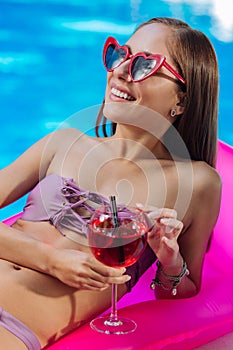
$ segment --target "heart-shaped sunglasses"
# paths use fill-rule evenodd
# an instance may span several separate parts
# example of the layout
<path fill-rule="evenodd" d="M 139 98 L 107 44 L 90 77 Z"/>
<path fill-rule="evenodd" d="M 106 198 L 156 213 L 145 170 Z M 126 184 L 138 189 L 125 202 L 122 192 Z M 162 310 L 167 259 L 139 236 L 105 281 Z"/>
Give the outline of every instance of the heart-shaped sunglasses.
<path fill-rule="evenodd" d="M 118 67 L 124 62 L 129 59 L 130 59 L 128 70 L 130 77 L 133 82 L 139 82 L 144 80 L 154 74 L 163 66 L 171 72 L 182 84 L 186 85 L 185 79 L 169 65 L 166 61 L 166 57 L 159 54 L 155 54 L 147 55 L 143 52 L 140 52 L 134 55 L 131 54 L 128 45 L 120 46 L 116 39 L 110 36 L 106 41 L 104 46 L 103 55 L 103 59 L 105 67 L 107 71 L 111 72 Z"/>

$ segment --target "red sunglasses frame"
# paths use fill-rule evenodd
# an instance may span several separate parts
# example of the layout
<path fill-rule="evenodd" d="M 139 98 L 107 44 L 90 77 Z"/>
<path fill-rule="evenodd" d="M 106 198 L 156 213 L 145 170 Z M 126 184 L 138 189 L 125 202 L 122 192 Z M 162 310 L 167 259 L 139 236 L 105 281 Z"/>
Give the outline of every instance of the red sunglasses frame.
<path fill-rule="evenodd" d="M 103 59 L 104 65 L 106 69 L 109 73 L 113 71 L 123 63 L 129 59 L 130 59 L 130 62 L 128 68 L 128 72 L 132 81 L 135 82 L 139 82 L 144 80 L 154 74 L 163 66 L 175 76 L 182 84 L 186 85 L 186 82 L 184 78 L 177 72 L 174 69 L 171 65 L 166 62 L 166 57 L 162 55 L 158 54 L 147 55 L 143 52 L 140 52 L 134 55 L 130 53 L 129 47 L 125 45 L 121 46 L 119 44 L 116 39 L 112 37 L 108 37 L 105 43 L 103 51 Z M 136 57 L 142 57 L 146 59 L 155 59 L 156 61 L 156 65 L 151 71 L 151 72 L 144 77 L 140 79 L 134 79 L 131 73 L 133 62 Z M 121 49 L 125 51 L 126 55 L 124 59 L 117 65 L 113 68 L 112 69 L 108 69 L 106 63 L 106 54 L 108 49 L 110 45 L 115 45 L 116 47 Z"/>

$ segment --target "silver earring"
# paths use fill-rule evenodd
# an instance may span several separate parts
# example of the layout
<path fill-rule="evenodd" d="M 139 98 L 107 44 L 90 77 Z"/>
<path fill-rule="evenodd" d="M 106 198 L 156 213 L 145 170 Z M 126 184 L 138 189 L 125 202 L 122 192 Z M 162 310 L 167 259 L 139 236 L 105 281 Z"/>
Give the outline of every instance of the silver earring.
<path fill-rule="evenodd" d="M 176 115 L 176 110 L 174 109 L 172 109 L 170 113 L 170 116 L 174 118 Z"/>

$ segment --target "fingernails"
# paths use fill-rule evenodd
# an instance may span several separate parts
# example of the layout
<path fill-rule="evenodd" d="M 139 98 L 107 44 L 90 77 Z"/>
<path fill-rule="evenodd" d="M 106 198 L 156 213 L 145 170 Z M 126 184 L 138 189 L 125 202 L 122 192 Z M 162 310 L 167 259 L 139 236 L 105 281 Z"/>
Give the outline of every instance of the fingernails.
<path fill-rule="evenodd" d="M 171 219 L 166 218 L 162 218 L 160 221 L 164 226 L 165 224 L 165 233 L 171 233 L 173 231 L 174 227 L 172 226 L 171 225 Z"/>
<path fill-rule="evenodd" d="M 165 226 L 165 233 L 171 233 L 172 232 L 174 228 L 170 226 Z"/>
<path fill-rule="evenodd" d="M 109 284 L 108 284 L 104 285 L 104 286 L 100 288 L 100 291 L 102 291 L 106 290 L 109 286 Z"/>
<path fill-rule="evenodd" d="M 136 203 L 136 207 L 141 209 L 145 208 L 144 207 L 142 203 Z"/>
<path fill-rule="evenodd" d="M 161 210 L 159 209 L 155 209 L 157 210 L 154 210 L 150 212 L 147 214 L 150 219 L 155 219 L 159 217 L 161 212 Z"/>
<path fill-rule="evenodd" d="M 161 218 L 160 222 L 165 225 L 167 225 L 171 223 L 171 219 L 167 218 Z"/>
<path fill-rule="evenodd" d="M 131 281 L 131 276 L 129 275 L 127 275 L 126 281 L 127 283 L 130 279 Z"/>

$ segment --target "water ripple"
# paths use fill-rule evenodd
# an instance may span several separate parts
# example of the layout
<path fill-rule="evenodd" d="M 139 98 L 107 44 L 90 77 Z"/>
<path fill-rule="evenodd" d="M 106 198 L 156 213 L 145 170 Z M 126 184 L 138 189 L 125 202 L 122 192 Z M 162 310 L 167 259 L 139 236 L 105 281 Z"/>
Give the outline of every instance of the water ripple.
<path fill-rule="evenodd" d="M 90 31 L 102 33 L 112 33 L 120 35 L 128 35 L 133 32 L 135 28 L 135 24 L 129 23 L 131 24 L 122 24 L 114 22 L 98 20 L 93 20 L 89 19 L 89 20 L 78 21 L 72 22 L 62 22 L 61 24 L 62 26 L 73 30 L 80 31 L 86 31 L 90 32 Z"/>
<path fill-rule="evenodd" d="M 33 66 L 39 66 L 45 62 L 44 57 L 42 54 L 19 52 L 0 52 L 0 72 L 7 73 L 13 72 L 19 74 L 24 74 L 28 72 L 28 68 L 30 68 Z"/>

